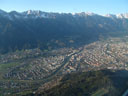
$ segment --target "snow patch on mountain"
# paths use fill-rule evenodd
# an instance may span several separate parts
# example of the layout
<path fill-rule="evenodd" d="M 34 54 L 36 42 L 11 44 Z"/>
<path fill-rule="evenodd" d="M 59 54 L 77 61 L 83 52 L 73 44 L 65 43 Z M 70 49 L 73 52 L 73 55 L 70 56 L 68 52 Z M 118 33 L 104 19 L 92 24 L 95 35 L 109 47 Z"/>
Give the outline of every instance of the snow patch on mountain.
<path fill-rule="evenodd" d="M 112 14 L 108 14 L 104 15 L 105 17 L 114 18 L 121 19 L 125 18 L 123 19 L 128 19 L 128 13 L 124 13 L 126 14 L 118 14 L 114 15 Z"/>

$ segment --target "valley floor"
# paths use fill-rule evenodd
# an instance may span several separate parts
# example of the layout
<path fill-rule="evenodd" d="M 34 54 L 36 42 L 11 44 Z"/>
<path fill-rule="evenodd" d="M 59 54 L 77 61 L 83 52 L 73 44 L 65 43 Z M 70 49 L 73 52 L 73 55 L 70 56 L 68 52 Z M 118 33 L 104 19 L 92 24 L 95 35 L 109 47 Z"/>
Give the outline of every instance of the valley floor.
<path fill-rule="evenodd" d="M 80 46 L 80 47 L 76 49 L 74 48 L 64 48 L 48 51 L 42 51 L 39 49 L 32 49 L 14 52 L 13 53 L 9 53 L 2 55 L 0 55 L 0 93 L 6 96 L 17 94 L 23 95 L 35 92 L 39 87 L 45 84 L 48 82 L 56 80 L 57 77 L 61 78 L 65 75 L 70 73 L 83 72 L 100 70 L 104 69 L 119 70 L 128 70 L 128 37 L 123 37 L 125 38 L 110 38 L 106 40 L 98 41 L 84 46 Z M 96 94 L 103 94 L 100 90 L 95 93 Z M 108 92 L 109 91 L 103 88 L 104 92 Z M 92 95 L 95 96 L 97 95 Z"/>

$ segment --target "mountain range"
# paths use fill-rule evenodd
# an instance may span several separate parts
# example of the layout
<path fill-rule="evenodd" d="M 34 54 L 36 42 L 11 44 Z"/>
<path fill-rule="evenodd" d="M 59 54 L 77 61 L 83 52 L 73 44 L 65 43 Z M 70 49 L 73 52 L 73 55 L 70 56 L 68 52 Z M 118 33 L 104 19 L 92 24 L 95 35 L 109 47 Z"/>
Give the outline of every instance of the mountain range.
<path fill-rule="evenodd" d="M 18 50 L 27 49 L 37 48 L 37 47 L 43 50 L 49 50 L 64 47 L 75 47 L 95 41 L 102 37 L 103 38 L 110 36 L 120 36 L 120 33 L 126 34 L 128 29 L 128 14 L 124 14 L 112 15 L 110 14 L 103 16 L 97 14 L 91 13 L 86 13 L 84 12 L 71 14 L 73 13 L 51 13 L 39 11 L 33 11 L 31 10 L 19 13 L 20 12 L 13 11 L 11 12 L 7 12 L 0 10 L 0 53 L 5 53 L 14 51 Z"/>
<path fill-rule="evenodd" d="M 30 10 L 22 12 L 10 11 L 12 12 L 6 12 L 2 10 L 0 10 L 0 14 L 10 19 L 11 20 L 18 18 L 17 19 L 24 18 L 28 19 L 26 18 L 34 18 L 32 19 L 37 18 L 55 18 L 60 15 L 72 15 L 73 17 L 82 16 L 92 16 L 99 15 L 94 13 L 88 12 L 74 13 L 59 13 L 47 12 L 43 12 L 39 10 Z M 117 15 L 112 14 L 100 15 L 102 16 L 112 18 L 116 18 L 127 19 L 128 17 L 128 13 L 123 13 L 125 14 L 115 14 Z"/>

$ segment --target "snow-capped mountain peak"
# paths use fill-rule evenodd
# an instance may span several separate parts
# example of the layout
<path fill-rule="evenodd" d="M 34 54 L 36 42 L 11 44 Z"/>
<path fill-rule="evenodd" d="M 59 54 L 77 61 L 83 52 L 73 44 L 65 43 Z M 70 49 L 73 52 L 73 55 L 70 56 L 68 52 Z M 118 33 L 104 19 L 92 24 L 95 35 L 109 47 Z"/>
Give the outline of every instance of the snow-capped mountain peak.
<path fill-rule="evenodd" d="M 128 13 L 124 13 L 126 14 L 118 14 L 116 15 L 118 19 L 119 18 L 128 18 Z"/>
<path fill-rule="evenodd" d="M 124 19 L 122 18 L 128 19 L 128 13 L 124 13 L 126 14 L 117 14 L 115 15 L 111 14 L 107 14 L 103 16 L 107 17 L 112 18 Z"/>
<path fill-rule="evenodd" d="M 73 15 L 86 16 L 92 16 L 97 14 L 90 12 L 82 12 L 80 13 L 74 13 Z"/>
<path fill-rule="evenodd" d="M 52 13 L 43 12 L 38 10 L 34 11 L 36 10 L 27 10 L 29 11 L 22 12 L 22 15 L 26 17 L 24 18 L 50 18 L 50 16 Z"/>
<path fill-rule="evenodd" d="M 29 10 L 24 12 L 18 13 L 20 12 L 13 11 L 8 13 L 2 10 L 0 10 L 0 15 L 10 19 L 11 20 L 20 19 L 18 18 L 22 19 L 20 18 L 25 19 L 30 18 L 34 19 L 39 18 L 53 18 L 53 19 L 57 17 L 58 16 L 63 16 L 67 14 L 68 16 L 69 14 L 70 13 L 58 13 L 44 12 L 37 10 Z M 114 19 L 124 19 L 122 18 L 128 19 L 128 13 L 124 13 L 126 14 L 119 14 L 115 15 L 111 14 L 103 15 L 102 16 Z M 71 13 L 72 16 L 75 17 L 80 17 L 78 16 L 82 17 L 80 16 L 85 17 L 91 16 L 95 16 L 99 15 L 91 12 L 82 12 L 80 13 Z"/>
<path fill-rule="evenodd" d="M 86 12 L 86 15 L 92 16 L 97 14 L 90 12 Z"/>
<path fill-rule="evenodd" d="M 37 15 L 38 15 L 42 12 L 38 10 L 37 11 L 33 10 L 29 10 L 25 12 L 28 14 L 26 15 L 32 15 L 30 14 Z"/>
<path fill-rule="evenodd" d="M 116 15 L 110 14 L 105 14 L 107 15 L 103 15 L 103 16 L 111 18 L 116 18 Z"/>

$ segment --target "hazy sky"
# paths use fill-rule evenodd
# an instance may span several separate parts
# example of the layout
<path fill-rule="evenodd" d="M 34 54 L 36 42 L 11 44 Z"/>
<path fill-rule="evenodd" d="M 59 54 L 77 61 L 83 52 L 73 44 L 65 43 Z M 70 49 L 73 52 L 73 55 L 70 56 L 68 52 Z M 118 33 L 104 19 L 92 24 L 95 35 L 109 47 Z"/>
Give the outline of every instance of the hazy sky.
<path fill-rule="evenodd" d="M 113 13 L 111 14 L 124 13 L 128 13 L 128 0 L 0 0 L 0 9 L 7 11 L 11 11 L 13 10 L 23 12 L 21 11 L 31 10 L 29 9 L 34 10 L 40 10 L 48 12 L 67 12 L 65 13 L 72 12 L 92 12 L 100 14 Z"/>

